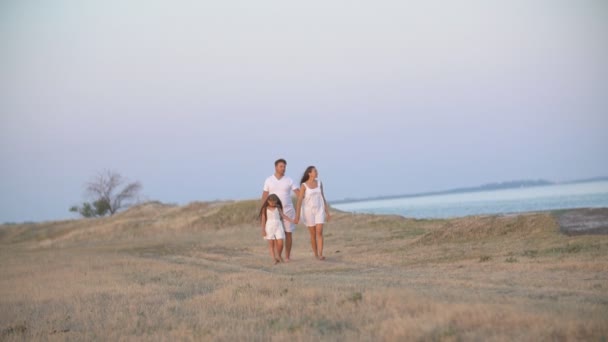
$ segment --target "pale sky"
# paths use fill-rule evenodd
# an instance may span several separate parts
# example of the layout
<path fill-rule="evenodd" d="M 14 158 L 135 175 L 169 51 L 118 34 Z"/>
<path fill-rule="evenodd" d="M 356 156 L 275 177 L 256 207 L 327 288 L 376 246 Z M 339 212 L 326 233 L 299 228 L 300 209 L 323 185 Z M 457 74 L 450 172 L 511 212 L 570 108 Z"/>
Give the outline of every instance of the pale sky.
<path fill-rule="evenodd" d="M 2 0 L 0 8 L 0 222 L 72 218 L 67 208 L 84 200 L 82 185 L 101 169 L 112 169 L 143 184 L 142 198 L 180 204 L 205 200 L 258 198 L 265 178 L 274 172 L 273 161 L 281 156 L 288 161 L 287 174 L 298 181 L 307 165 L 317 165 L 328 199 L 414 193 L 518 179 L 545 179 L 557 181 L 608 175 L 608 1 L 383 1 L 118 1 L 57 0 L 53 1 Z"/>

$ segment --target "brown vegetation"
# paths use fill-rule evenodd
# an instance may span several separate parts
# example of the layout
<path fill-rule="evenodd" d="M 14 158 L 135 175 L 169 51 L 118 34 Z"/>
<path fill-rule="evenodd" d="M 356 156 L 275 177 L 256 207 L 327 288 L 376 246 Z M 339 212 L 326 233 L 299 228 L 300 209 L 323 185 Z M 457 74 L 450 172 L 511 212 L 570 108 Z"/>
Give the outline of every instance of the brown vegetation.
<path fill-rule="evenodd" d="M 359 215 L 336 212 L 325 230 L 327 260 L 323 262 L 313 259 L 306 229 L 300 225 L 294 236 L 293 262 L 273 266 L 265 243 L 260 236 L 256 220 L 258 201 L 195 203 L 182 207 L 153 203 L 137 206 L 111 217 L 0 227 L 0 340 L 99 340 L 139 339 L 144 340 L 428 340 L 606 340 L 608 332 L 608 235 L 562 235 L 554 217 L 549 213 L 502 216 L 472 217 L 448 220 L 413 220 L 395 216 Z"/>

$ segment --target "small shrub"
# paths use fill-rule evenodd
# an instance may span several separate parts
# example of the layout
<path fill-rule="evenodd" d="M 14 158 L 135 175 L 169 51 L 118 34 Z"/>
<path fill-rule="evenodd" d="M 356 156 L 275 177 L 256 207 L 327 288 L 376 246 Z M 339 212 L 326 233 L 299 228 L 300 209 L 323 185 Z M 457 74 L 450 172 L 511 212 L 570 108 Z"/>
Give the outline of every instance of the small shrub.
<path fill-rule="evenodd" d="M 480 256 L 479 260 L 480 264 L 482 262 L 486 262 L 491 260 L 491 257 L 486 255 L 481 255 L 483 256 Z"/>
<path fill-rule="evenodd" d="M 509 263 L 514 263 L 518 261 L 517 259 L 512 256 L 508 257 L 505 261 Z"/>
<path fill-rule="evenodd" d="M 18 335 L 23 334 L 27 331 L 27 327 L 25 323 L 24 321 L 24 323 L 20 323 L 14 326 L 9 326 L 9 327 L 2 330 L 2 334 L 0 336 L 3 337 L 8 337 L 12 335 Z"/>
<path fill-rule="evenodd" d="M 358 292 L 354 292 L 356 293 L 351 294 L 351 296 L 349 296 L 348 300 L 352 302 L 356 303 L 362 300 L 362 293 Z"/>

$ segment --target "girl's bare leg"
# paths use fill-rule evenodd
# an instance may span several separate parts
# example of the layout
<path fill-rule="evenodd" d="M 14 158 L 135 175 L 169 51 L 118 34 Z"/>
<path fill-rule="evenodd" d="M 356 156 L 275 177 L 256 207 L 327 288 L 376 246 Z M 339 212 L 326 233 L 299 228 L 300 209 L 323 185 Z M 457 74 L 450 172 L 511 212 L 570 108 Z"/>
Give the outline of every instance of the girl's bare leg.
<path fill-rule="evenodd" d="M 273 259 L 275 264 L 279 262 L 276 256 L 276 253 L 275 240 L 268 240 L 269 246 L 270 254 Z"/>
<path fill-rule="evenodd" d="M 325 258 L 323 255 L 323 245 L 324 241 L 323 236 L 323 224 L 317 224 L 315 228 L 317 247 L 319 260 L 325 260 Z"/>
<path fill-rule="evenodd" d="M 315 257 L 318 258 L 317 244 L 316 237 L 316 233 L 315 228 L 313 225 L 312 227 L 308 227 L 310 236 L 311 244 Z"/>
<path fill-rule="evenodd" d="M 283 245 L 283 240 L 281 239 L 277 239 L 275 244 L 276 246 L 277 254 L 276 254 L 278 257 L 278 261 L 279 259 L 281 263 L 282 262 L 284 261 L 282 257 Z"/>

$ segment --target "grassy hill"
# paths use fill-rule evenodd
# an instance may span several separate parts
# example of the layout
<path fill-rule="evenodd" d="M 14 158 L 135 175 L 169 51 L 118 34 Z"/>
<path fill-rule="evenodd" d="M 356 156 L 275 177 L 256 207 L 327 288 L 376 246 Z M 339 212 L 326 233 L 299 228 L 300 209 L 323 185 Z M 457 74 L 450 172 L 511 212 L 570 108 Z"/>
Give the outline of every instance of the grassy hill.
<path fill-rule="evenodd" d="M 416 220 L 393 216 L 349 214 L 336 211 L 325 228 L 326 262 L 312 258 L 307 229 L 300 224 L 294 235 L 293 262 L 273 265 L 256 220 L 258 201 L 232 202 L 193 203 L 186 206 L 172 206 L 156 202 L 145 204 L 108 218 L 0 226 L 0 340 L 99 340 L 135 339 L 148 340 L 434 340 L 600 340 L 608 338 L 608 235 L 563 235 L 553 213 L 536 213 L 513 216 L 489 216 L 444 220 Z"/>

